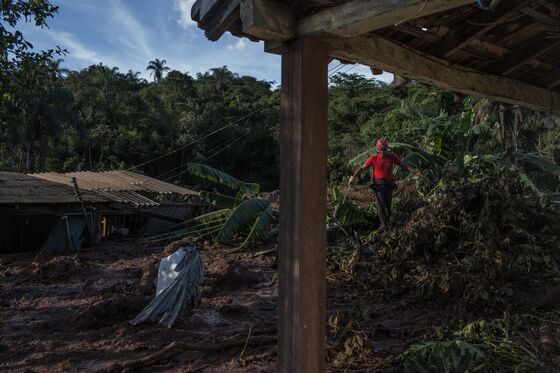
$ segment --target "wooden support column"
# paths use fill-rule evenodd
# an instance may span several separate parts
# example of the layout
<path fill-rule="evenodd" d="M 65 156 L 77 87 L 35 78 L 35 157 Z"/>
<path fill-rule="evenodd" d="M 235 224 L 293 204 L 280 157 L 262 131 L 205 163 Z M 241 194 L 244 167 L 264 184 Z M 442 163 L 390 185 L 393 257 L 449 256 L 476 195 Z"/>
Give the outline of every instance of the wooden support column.
<path fill-rule="evenodd" d="M 279 334 L 278 371 L 284 373 L 306 373 L 325 372 L 325 355 L 326 281 L 325 277 L 326 257 L 326 171 L 327 151 L 328 63 L 329 59 L 327 47 L 314 39 L 302 38 L 287 44 L 282 57 L 282 84 L 280 160 L 280 202 L 279 271 Z"/>

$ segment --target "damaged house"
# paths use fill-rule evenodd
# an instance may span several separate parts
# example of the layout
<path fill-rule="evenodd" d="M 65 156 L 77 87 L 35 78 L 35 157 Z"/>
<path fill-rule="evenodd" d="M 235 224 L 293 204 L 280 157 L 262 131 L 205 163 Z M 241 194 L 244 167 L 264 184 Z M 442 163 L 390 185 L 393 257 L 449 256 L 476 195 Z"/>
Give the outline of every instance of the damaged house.
<path fill-rule="evenodd" d="M 63 251 L 79 249 L 84 242 L 96 242 L 105 237 L 113 235 L 128 236 L 150 236 L 166 232 L 177 224 L 193 218 L 210 210 L 211 206 L 200 201 L 197 192 L 136 173 L 127 171 L 110 171 L 106 172 L 90 172 L 25 174 L 5 172 L 0 172 L 0 222 L 2 226 L 0 233 L 0 251 L 6 253 L 28 250 Z"/>
<path fill-rule="evenodd" d="M 75 179 L 80 190 L 93 192 L 110 200 L 111 204 L 100 211 L 102 237 L 112 234 L 142 236 L 151 236 L 165 232 L 176 224 L 192 218 L 209 211 L 210 206 L 200 201 L 198 193 L 189 189 L 130 171 L 119 170 L 117 171 L 94 172 L 54 173 L 55 172 L 32 174 L 31 176 L 52 182 L 72 186 Z"/>
<path fill-rule="evenodd" d="M 11 253 L 24 250 L 38 250 L 55 251 L 74 250 L 80 247 L 84 231 L 87 231 L 89 236 L 95 239 L 99 236 L 99 226 L 96 214 L 97 209 L 108 207 L 111 202 L 105 197 L 97 193 L 83 192 L 77 193 L 73 187 L 40 179 L 20 173 L 0 172 L 0 249 L 1 253 Z"/>

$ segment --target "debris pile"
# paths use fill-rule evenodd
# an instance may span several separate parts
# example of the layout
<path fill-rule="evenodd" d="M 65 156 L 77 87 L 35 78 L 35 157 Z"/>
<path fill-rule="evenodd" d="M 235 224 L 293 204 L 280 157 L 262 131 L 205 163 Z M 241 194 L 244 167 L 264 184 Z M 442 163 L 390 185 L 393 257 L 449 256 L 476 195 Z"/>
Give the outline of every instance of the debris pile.
<path fill-rule="evenodd" d="M 393 295 L 413 294 L 427 299 L 458 298 L 466 305 L 483 304 L 485 308 L 523 301 L 520 296 L 525 288 L 527 294 L 539 293 L 554 286 L 560 279 L 560 252 L 558 244 L 560 237 L 560 212 L 550 204 L 543 202 L 537 193 L 526 188 L 520 178 L 512 173 L 499 173 L 495 172 L 468 182 L 458 179 L 446 179 L 426 203 L 412 212 L 395 216 L 396 223 L 392 230 L 378 233 L 373 239 L 374 259 L 370 264 L 375 270 L 368 269 L 361 280 L 382 284 L 385 291 Z"/>

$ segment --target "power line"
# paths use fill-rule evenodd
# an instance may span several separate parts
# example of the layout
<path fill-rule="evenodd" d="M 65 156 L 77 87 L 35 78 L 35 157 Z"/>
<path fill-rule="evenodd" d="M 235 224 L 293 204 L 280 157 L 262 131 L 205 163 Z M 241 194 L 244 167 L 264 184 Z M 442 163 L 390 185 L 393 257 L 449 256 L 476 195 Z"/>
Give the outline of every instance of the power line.
<path fill-rule="evenodd" d="M 344 74 L 346 74 L 353 69 L 359 65 L 357 64 L 355 64 L 352 66 L 343 73 Z"/>
<path fill-rule="evenodd" d="M 329 72 L 329 77 L 340 71 L 344 66 L 343 64 L 340 64 L 338 68 L 334 69 L 333 70 L 330 74 Z"/>
<path fill-rule="evenodd" d="M 247 132 L 231 142 L 231 143 L 227 145 L 221 149 L 217 151 L 213 154 L 205 159 L 205 161 L 207 161 L 231 146 L 242 138 L 246 136 L 251 132 L 249 131 L 247 131 Z"/>
<path fill-rule="evenodd" d="M 179 164 L 179 165 L 155 177 L 157 179 L 159 179 L 164 176 L 172 173 L 176 171 L 182 167 L 183 165 L 184 164 Z M 228 142 L 226 140 L 218 145 L 212 148 L 209 152 L 212 152 L 220 148 Z"/>
<path fill-rule="evenodd" d="M 130 171 L 140 167 L 144 166 L 153 162 L 159 160 L 193 145 L 198 143 L 211 136 L 226 129 L 264 109 L 267 106 L 264 106 L 244 116 L 202 137 L 192 142 L 175 149 L 164 154 L 154 158 L 147 161 L 131 167 L 126 170 Z"/>
<path fill-rule="evenodd" d="M 246 132 L 240 135 L 236 138 L 234 139 L 228 144 L 222 147 L 220 144 L 221 149 L 217 150 L 216 152 L 209 156 L 200 160 L 199 162 L 203 162 L 208 160 L 230 147 L 235 143 L 240 140 L 244 137 L 248 135 L 251 131 L 246 131 Z M 189 171 L 187 169 L 180 172 L 165 179 L 165 181 L 168 181 L 177 177 Z M 211 150 L 213 150 L 219 147 L 216 147 Z"/>
<path fill-rule="evenodd" d="M 328 70 L 329 73 L 339 67 L 343 65 L 344 64 L 340 63 L 339 64 L 332 68 Z"/>

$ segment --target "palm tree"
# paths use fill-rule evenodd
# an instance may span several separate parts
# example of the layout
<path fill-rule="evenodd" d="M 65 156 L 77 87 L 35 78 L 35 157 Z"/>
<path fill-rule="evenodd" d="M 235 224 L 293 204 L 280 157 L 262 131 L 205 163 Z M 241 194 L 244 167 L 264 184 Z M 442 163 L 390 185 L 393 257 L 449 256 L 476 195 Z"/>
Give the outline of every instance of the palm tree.
<path fill-rule="evenodd" d="M 156 59 L 154 60 L 149 62 L 149 66 L 148 64 L 147 69 L 148 71 L 152 71 L 149 74 L 154 76 L 154 82 L 158 83 L 161 79 L 163 75 L 163 73 L 170 70 L 170 68 L 166 66 L 163 66 L 166 64 L 166 60 L 162 60 Z"/>
<path fill-rule="evenodd" d="M 130 68 L 126 75 L 126 77 L 133 81 L 138 80 L 139 77 L 141 73 L 139 72 L 135 72 L 132 70 Z"/>

